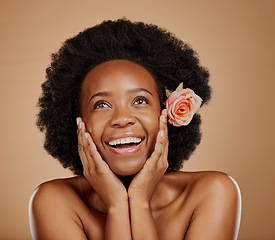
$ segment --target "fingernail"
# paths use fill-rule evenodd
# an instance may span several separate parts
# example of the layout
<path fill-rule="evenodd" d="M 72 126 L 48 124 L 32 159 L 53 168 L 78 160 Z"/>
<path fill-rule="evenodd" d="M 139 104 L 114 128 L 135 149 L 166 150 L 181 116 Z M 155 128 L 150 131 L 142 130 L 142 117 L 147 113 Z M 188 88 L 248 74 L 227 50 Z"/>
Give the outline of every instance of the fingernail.
<path fill-rule="evenodd" d="M 82 129 L 82 124 L 84 123 L 80 122 L 79 125 L 79 129 Z"/>
<path fill-rule="evenodd" d="M 164 114 L 166 118 L 167 116 L 167 109 L 164 109 Z"/>
<path fill-rule="evenodd" d="M 166 116 L 162 116 L 162 119 L 163 123 L 166 123 Z"/>
<path fill-rule="evenodd" d="M 79 125 L 80 119 L 78 118 L 76 118 L 77 125 Z"/>

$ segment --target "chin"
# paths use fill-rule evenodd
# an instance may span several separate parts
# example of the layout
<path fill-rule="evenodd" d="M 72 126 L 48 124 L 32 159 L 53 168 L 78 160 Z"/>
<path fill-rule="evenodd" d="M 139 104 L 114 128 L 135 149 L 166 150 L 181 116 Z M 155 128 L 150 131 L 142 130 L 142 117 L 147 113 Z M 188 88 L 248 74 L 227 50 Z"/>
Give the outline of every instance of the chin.
<path fill-rule="evenodd" d="M 139 171 L 134 170 L 136 171 L 131 171 L 127 170 L 123 171 L 119 170 L 121 171 L 113 171 L 116 175 L 123 176 L 129 176 L 137 174 L 141 169 L 137 170 Z"/>
<path fill-rule="evenodd" d="M 128 176 L 137 174 L 143 167 L 145 162 L 145 161 L 141 164 L 140 164 L 133 166 L 126 165 L 122 166 L 110 166 L 111 170 L 117 175 L 122 176 Z"/>

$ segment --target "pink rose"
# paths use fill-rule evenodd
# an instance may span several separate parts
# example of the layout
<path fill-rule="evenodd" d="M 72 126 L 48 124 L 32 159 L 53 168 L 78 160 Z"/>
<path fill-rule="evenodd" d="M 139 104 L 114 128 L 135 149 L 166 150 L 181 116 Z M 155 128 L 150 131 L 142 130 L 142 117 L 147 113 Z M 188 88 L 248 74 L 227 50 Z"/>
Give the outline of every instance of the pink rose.
<path fill-rule="evenodd" d="M 193 117 L 193 116 L 199 109 L 201 105 L 202 101 L 202 100 L 199 96 L 195 94 L 193 90 L 192 90 L 188 88 L 185 89 L 177 90 L 171 93 L 167 99 L 166 102 L 167 115 L 168 115 L 170 119 L 168 120 L 170 124 L 172 124 L 175 126 L 184 126 L 188 125 L 191 121 Z"/>

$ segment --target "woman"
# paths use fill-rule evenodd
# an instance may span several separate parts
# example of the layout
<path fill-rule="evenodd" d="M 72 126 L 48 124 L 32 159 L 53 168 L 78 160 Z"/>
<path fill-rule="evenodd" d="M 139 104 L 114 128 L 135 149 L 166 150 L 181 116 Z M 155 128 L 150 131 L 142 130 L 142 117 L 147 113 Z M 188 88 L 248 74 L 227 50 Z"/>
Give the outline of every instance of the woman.
<path fill-rule="evenodd" d="M 240 194 L 236 183 L 224 173 L 216 172 L 184 172 L 178 171 L 182 166 L 183 160 L 187 160 L 200 141 L 200 116 L 195 112 L 210 99 L 211 90 L 208 84 L 209 73 L 200 65 L 196 54 L 189 46 L 166 31 L 156 26 L 142 23 L 133 23 L 122 18 L 116 21 L 108 21 L 89 29 L 66 41 L 58 52 L 54 54 L 51 66 L 47 70 L 46 80 L 42 86 L 43 93 L 39 100 L 40 111 L 37 124 L 41 131 L 45 131 L 45 149 L 65 167 L 70 169 L 78 176 L 67 179 L 58 179 L 41 184 L 35 191 L 30 202 L 30 223 L 33 239 L 143 239 L 187 239 L 222 240 L 237 239 L 240 216 Z"/>

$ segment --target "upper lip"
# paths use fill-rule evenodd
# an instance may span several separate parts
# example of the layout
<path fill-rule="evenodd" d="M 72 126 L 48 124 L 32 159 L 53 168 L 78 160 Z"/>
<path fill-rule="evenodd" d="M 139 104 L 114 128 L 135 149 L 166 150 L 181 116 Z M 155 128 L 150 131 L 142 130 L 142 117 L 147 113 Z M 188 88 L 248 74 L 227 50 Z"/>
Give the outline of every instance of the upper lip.
<path fill-rule="evenodd" d="M 111 141 L 123 138 L 131 137 L 134 138 L 141 138 L 141 140 L 144 140 L 145 137 L 141 135 L 133 133 L 124 133 L 122 134 L 114 135 L 106 140 L 105 143 L 107 143 Z"/>

